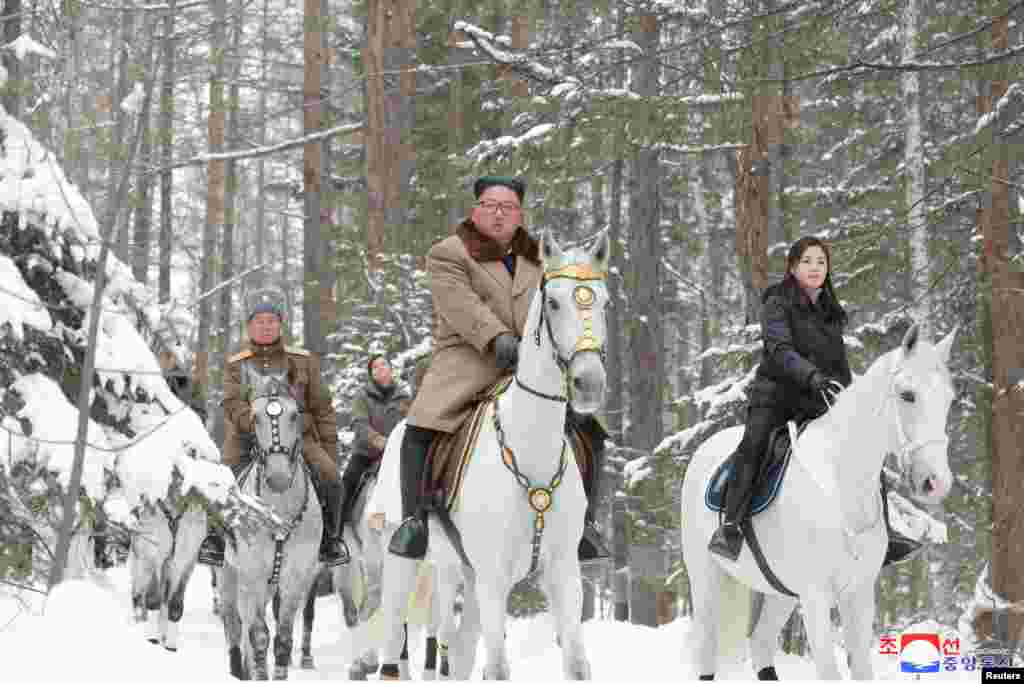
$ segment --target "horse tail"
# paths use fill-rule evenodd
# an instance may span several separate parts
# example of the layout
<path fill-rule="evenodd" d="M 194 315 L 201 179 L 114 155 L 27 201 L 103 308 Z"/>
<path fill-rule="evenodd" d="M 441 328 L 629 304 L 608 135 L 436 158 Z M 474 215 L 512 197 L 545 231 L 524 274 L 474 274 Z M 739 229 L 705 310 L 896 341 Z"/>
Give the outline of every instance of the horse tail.
<path fill-rule="evenodd" d="M 736 579 L 729 572 L 722 572 L 719 591 L 718 648 L 719 658 L 729 661 L 733 661 L 744 655 L 742 648 L 747 641 L 752 614 L 753 593 L 751 589 Z"/>

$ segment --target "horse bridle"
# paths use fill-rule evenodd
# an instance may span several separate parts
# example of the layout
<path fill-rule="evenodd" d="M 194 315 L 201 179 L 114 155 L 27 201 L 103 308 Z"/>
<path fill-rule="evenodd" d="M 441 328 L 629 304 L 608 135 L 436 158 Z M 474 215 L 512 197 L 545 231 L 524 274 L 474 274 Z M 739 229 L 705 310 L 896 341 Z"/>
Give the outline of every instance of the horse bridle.
<path fill-rule="evenodd" d="M 289 487 L 293 484 L 300 460 L 295 453 L 299 443 L 298 439 L 290 450 L 281 445 L 279 421 L 284 409 L 279 399 L 280 395 L 276 390 L 271 393 L 252 397 L 252 401 L 259 399 L 270 399 L 263 411 L 271 420 L 271 445 L 265 448 L 254 442 L 250 450 L 254 460 L 258 463 L 265 464 L 268 457 L 272 454 L 279 453 L 287 455 L 291 461 L 291 470 L 289 482 Z M 303 413 L 300 405 L 299 414 Z"/>
<path fill-rule="evenodd" d="M 563 403 L 568 401 L 571 394 L 571 385 L 567 380 L 570 366 L 576 355 L 585 352 L 597 352 L 600 356 L 602 364 L 606 362 L 606 340 L 598 340 L 593 331 L 593 310 L 596 297 L 594 290 L 585 283 L 589 281 L 605 282 L 607 274 L 588 264 L 580 265 L 574 264 L 544 272 L 541 279 L 540 290 L 541 299 L 540 318 L 534 332 L 534 342 L 538 348 L 541 343 L 541 327 L 545 328 L 552 350 L 553 357 L 561 372 L 563 386 L 566 395 L 551 395 L 531 388 L 521 381 L 517 372 L 515 376 L 516 383 L 528 392 L 542 398 Z M 550 317 L 546 315 L 548 296 L 546 288 L 547 283 L 558 278 L 569 279 L 579 283 L 574 289 L 573 294 L 577 315 L 583 324 L 583 332 L 577 341 L 573 350 L 567 359 L 561 354 L 551 329 Z"/>
<path fill-rule="evenodd" d="M 948 449 L 949 438 L 944 431 L 941 437 L 932 436 L 915 440 L 911 440 L 907 434 L 897 411 L 896 422 L 897 437 L 900 443 L 897 459 L 900 465 L 901 477 L 906 480 L 910 475 L 910 455 L 930 444 L 939 444 Z M 877 414 L 880 415 L 883 410 L 898 394 L 895 390 L 896 384 L 896 379 L 901 369 L 896 367 L 891 373 L 891 379 L 886 398 L 879 406 Z"/>

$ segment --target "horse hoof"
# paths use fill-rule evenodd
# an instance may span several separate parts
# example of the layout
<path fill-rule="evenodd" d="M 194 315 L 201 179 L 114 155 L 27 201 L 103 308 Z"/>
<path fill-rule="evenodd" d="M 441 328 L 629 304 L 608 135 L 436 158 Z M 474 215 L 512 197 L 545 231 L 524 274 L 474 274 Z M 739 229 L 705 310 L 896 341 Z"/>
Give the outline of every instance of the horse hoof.
<path fill-rule="evenodd" d="M 312 656 L 304 654 L 301 658 L 301 662 L 300 664 L 301 668 L 307 670 L 311 670 L 315 669 L 314 661 Z"/>
<path fill-rule="evenodd" d="M 287 667 L 281 666 L 275 666 L 273 676 L 273 680 L 288 680 L 288 671 Z"/>
<path fill-rule="evenodd" d="M 159 644 L 161 640 L 159 639 L 161 638 L 154 636 L 150 636 L 152 637 L 147 637 L 147 641 L 152 644 Z"/>
<path fill-rule="evenodd" d="M 175 653 L 178 651 L 177 647 L 173 647 L 165 645 L 164 644 L 164 649 L 169 652 Z"/>

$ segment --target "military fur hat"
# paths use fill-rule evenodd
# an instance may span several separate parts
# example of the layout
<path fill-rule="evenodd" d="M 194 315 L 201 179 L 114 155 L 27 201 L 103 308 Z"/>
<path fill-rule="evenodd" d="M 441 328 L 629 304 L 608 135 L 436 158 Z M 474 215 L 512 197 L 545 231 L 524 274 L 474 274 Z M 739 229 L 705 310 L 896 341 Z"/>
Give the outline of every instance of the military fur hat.
<path fill-rule="evenodd" d="M 273 288 L 263 288 L 250 292 L 247 296 L 247 321 L 251 321 L 255 315 L 262 313 L 270 313 L 275 314 L 278 318 L 283 320 L 285 316 L 286 306 L 285 298 L 282 292 Z"/>

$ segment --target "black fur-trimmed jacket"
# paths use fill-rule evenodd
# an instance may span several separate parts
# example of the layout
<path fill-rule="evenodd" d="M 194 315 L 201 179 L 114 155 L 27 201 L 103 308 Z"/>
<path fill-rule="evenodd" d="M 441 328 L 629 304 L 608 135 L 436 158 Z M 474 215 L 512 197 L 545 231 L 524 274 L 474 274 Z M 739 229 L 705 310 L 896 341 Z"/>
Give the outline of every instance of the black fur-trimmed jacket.
<path fill-rule="evenodd" d="M 819 296 L 818 304 L 812 303 L 793 278 L 789 278 L 766 289 L 763 296 L 762 322 L 763 358 L 748 391 L 751 406 L 785 406 L 797 415 L 811 417 L 819 415 L 828 409 L 826 403 L 809 388 L 809 380 L 816 370 L 846 386 L 853 382 L 840 323 L 829 320 L 820 304 L 830 295 L 824 290 Z"/>

